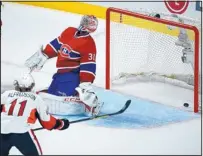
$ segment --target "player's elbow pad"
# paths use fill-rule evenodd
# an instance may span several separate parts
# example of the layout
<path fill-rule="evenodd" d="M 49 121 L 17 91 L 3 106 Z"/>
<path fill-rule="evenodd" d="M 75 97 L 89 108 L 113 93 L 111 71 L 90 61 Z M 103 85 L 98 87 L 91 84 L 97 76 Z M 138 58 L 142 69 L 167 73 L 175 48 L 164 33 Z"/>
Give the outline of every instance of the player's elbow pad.
<path fill-rule="evenodd" d="M 62 130 L 64 130 L 68 128 L 69 126 L 69 120 L 65 119 L 58 119 L 57 118 L 56 123 L 53 129 Z"/>

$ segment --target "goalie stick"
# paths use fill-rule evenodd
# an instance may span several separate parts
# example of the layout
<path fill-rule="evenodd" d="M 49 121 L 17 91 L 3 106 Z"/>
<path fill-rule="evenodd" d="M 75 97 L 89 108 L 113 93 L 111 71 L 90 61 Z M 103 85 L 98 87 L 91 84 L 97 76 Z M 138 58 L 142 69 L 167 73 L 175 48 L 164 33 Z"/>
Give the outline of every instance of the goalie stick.
<path fill-rule="evenodd" d="M 90 120 L 96 120 L 94 119 L 104 118 L 116 115 L 121 114 L 126 111 L 126 110 L 129 106 L 131 104 L 131 100 L 127 100 L 125 104 L 122 109 L 121 109 L 118 111 L 113 113 L 109 113 L 105 114 L 92 117 L 90 117 L 79 119 L 74 121 L 70 121 L 70 124 L 82 122 Z M 41 127 L 39 128 L 34 129 L 32 130 L 36 131 L 44 129 L 43 127 Z"/>

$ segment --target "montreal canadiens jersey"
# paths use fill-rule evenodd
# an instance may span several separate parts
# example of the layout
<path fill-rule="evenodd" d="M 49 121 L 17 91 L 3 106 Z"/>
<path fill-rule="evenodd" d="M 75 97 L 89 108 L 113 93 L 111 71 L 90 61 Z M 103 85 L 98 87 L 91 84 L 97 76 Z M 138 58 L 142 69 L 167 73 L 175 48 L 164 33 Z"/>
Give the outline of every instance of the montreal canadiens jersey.
<path fill-rule="evenodd" d="M 57 61 L 56 66 L 59 70 L 61 69 L 67 72 L 76 71 L 74 72 L 79 72 L 81 82 L 93 82 L 95 78 L 96 66 L 96 46 L 93 38 L 88 34 L 84 36 L 77 36 L 76 34 L 78 30 L 77 28 L 70 27 L 63 31 L 61 35 L 53 40 L 48 44 L 46 46 L 43 52 L 50 58 L 57 57 Z"/>
<path fill-rule="evenodd" d="M 9 90 L 11 91 L 7 91 L 2 94 L 1 95 L 1 133 L 5 134 L 12 133 L 24 133 L 30 130 L 33 126 L 37 119 L 39 119 L 36 114 L 38 113 L 39 117 L 40 117 L 40 122 L 43 127 L 47 129 L 51 129 L 55 126 L 56 120 L 55 118 L 48 114 L 47 113 L 47 107 L 44 102 L 40 96 L 34 93 L 30 92 L 21 92 L 13 90 Z"/>

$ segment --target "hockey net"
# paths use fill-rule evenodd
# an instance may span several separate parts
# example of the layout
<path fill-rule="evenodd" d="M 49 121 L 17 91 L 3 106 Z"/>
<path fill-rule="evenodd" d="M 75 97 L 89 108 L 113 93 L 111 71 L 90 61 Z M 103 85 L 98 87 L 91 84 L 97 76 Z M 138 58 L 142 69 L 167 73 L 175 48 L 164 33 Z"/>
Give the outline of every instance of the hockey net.
<path fill-rule="evenodd" d="M 201 80 L 202 79 L 200 71 L 201 64 L 200 55 L 201 49 L 200 40 L 200 22 L 191 19 L 181 18 L 176 15 L 168 15 L 163 13 L 159 13 L 138 11 L 134 12 L 130 11 L 113 8 L 109 8 L 107 11 L 106 20 L 106 89 L 111 89 L 114 85 L 127 83 L 128 82 L 158 82 L 173 85 L 193 91 L 193 102 L 194 112 L 198 112 L 200 110 Z"/>

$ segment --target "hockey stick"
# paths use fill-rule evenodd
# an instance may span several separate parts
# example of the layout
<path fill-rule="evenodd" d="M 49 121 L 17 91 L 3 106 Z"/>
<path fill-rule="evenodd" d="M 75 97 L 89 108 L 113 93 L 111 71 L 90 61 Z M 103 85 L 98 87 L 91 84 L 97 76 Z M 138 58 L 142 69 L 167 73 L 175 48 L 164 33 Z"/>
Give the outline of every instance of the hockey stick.
<path fill-rule="evenodd" d="M 99 119 L 100 118 L 104 118 L 120 114 L 126 111 L 126 110 L 129 106 L 131 104 L 131 100 L 127 100 L 125 104 L 122 109 L 116 112 L 112 113 L 105 114 L 92 117 L 85 118 L 73 121 L 70 121 L 70 124 L 77 123 L 85 121 Z M 44 129 L 42 126 L 41 128 L 32 129 L 34 130 L 32 131 L 36 131 Z"/>

